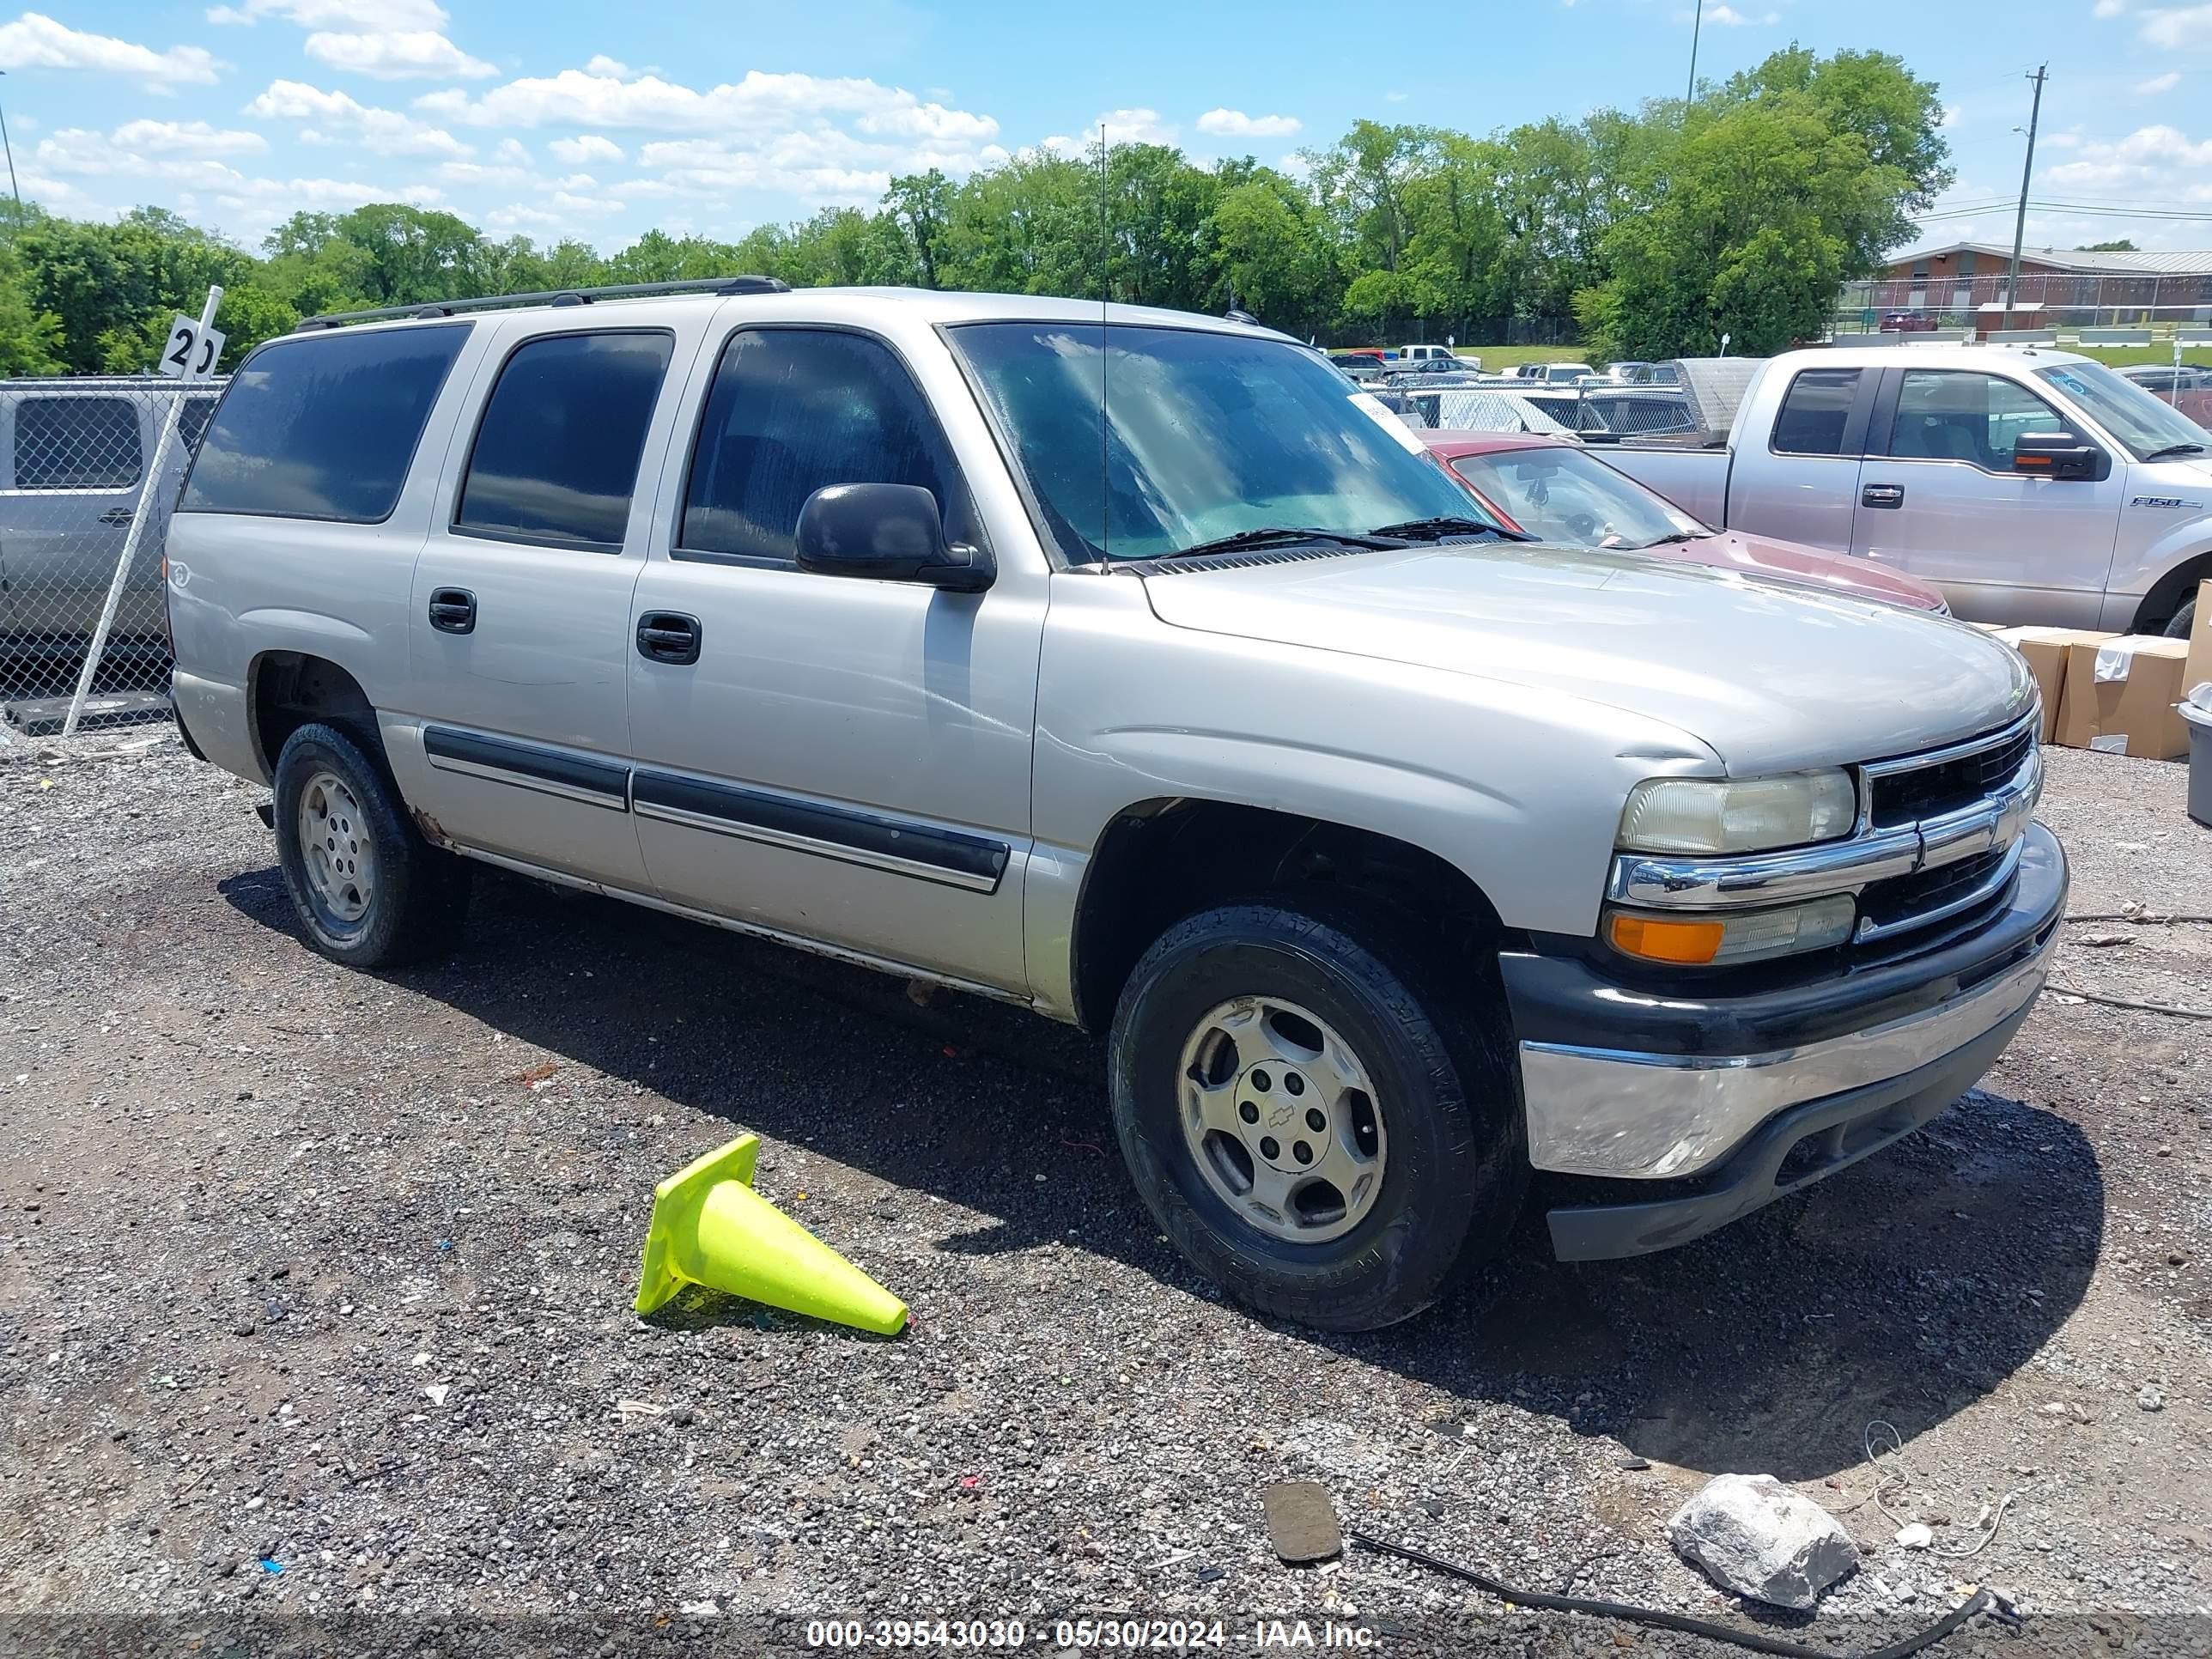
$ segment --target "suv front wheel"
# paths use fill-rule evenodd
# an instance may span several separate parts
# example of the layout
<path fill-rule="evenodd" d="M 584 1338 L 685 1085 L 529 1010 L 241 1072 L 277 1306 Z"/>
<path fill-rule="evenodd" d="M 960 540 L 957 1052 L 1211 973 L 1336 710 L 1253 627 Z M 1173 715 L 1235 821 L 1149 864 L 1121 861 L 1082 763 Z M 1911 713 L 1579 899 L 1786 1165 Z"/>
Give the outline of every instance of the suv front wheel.
<path fill-rule="evenodd" d="M 1379 912 L 1315 903 L 1235 905 L 1194 915 L 1169 930 L 1138 963 L 1118 1006 L 1110 1040 L 1110 1083 L 1116 1132 L 1139 1193 L 1171 1241 L 1207 1277 L 1252 1307 L 1319 1328 L 1363 1331 L 1417 1314 L 1466 1271 L 1498 1251 L 1516 1222 L 1528 1177 L 1519 1103 L 1497 1018 L 1474 984 L 1456 990 Z"/>
<path fill-rule="evenodd" d="M 368 969 L 398 965 L 449 946 L 466 906 L 466 870 L 459 859 L 428 844 L 406 817 L 396 790 L 384 772 L 349 736 L 331 726 L 309 723 L 295 731 L 283 744 L 274 771 L 274 822 L 284 882 L 309 942 L 319 952 L 348 966 Z"/>

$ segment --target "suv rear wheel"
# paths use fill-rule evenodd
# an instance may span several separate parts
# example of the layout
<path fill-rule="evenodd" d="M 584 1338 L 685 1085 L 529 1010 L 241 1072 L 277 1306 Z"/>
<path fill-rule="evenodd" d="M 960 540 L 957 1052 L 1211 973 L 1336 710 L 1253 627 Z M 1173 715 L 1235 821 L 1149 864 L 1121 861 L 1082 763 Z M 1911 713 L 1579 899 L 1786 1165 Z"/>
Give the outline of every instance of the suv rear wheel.
<path fill-rule="evenodd" d="M 1377 912 L 1304 902 L 1237 904 L 1192 916 L 1167 932 L 1138 963 L 1118 1005 L 1109 1046 L 1110 1086 L 1116 1131 L 1136 1185 L 1164 1232 L 1201 1272 L 1250 1306 L 1319 1328 L 1362 1331 L 1410 1317 L 1501 1247 L 1516 1219 L 1528 1177 L 1521 1113 L 1498 1017 L 1462 1011 L 1479 992 L 1446 993 L 1441 974 Z"/>
<path fill-rule="evenodd" d="M 329 725 L 313 723 L 297 728 L 283 745 L 275 770 L 273 817 L 285 885 L 311 945 L 320 953 L 349 966 L 367 969 L 397 965 L 449 946 L 465 909 L 466 868 L 458 858 L 428 844 L 409 820 L 386 773 L 349 735 Z"/>

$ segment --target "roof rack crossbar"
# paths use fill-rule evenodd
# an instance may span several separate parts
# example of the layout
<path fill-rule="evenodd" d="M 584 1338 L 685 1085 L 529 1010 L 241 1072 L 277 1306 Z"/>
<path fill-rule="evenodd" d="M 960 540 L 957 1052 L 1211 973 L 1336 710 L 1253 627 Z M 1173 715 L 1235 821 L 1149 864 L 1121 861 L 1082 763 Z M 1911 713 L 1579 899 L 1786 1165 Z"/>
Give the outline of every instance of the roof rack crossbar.
<path fill-rule="evenodd" d="M 788 284 L 777 277 L 741 275 L 464 298 L 322 314 L 301 321 L 300 331 L 337 327 L 348 324 L 386 319 L 437 318 L 467 312 L 536 305 L 575 305 L 608 299 L 696 293 L 731 295 L 789 292 Z"/>

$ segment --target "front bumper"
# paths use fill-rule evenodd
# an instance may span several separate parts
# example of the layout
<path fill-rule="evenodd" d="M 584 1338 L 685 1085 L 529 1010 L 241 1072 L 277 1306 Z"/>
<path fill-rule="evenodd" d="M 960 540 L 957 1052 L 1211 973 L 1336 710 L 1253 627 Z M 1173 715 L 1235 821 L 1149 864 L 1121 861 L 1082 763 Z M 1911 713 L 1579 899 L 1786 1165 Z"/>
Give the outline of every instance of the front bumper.
<path fill-rule="evenodd" d="M 1889 1144 L 1937 1114 L 1984 1073 L 2027 1015 L 2042 986 L 2064 905 L 2068 878 L 2063 851 L 2048 829 L 2033 823 L 2021 835 L 2018 878 L 2004 910 L 1969 934 L 1929 952 L 1799 988 L 1725 1000 L 1662 997 L 1612 984 L 1577 958 L 1513 953 L 1501 959 L 1519 1043 L 1530 1158 L 1535 1168 L 1624 1182 L 1623 1201 L 1553 1212 L 1554 1250 L 1564 1260 L 1638 1254 L 1686 1242 Z"/>

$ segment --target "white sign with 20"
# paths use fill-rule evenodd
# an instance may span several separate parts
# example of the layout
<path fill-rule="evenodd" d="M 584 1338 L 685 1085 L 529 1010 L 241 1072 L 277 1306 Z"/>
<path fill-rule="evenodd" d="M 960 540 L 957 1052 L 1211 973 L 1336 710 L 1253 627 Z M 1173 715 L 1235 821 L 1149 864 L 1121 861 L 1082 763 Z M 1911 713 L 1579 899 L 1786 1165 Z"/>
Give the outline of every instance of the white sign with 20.
<path fill-rule="evenodd" d="M 199 320 L 178 313 L 174 317 L 162 351 L 159 369 L 166 376 L 201 380 L 210 376 L 216 363 L 220 360 L 227 336 L 210 326 L 204 329 Z"/>

